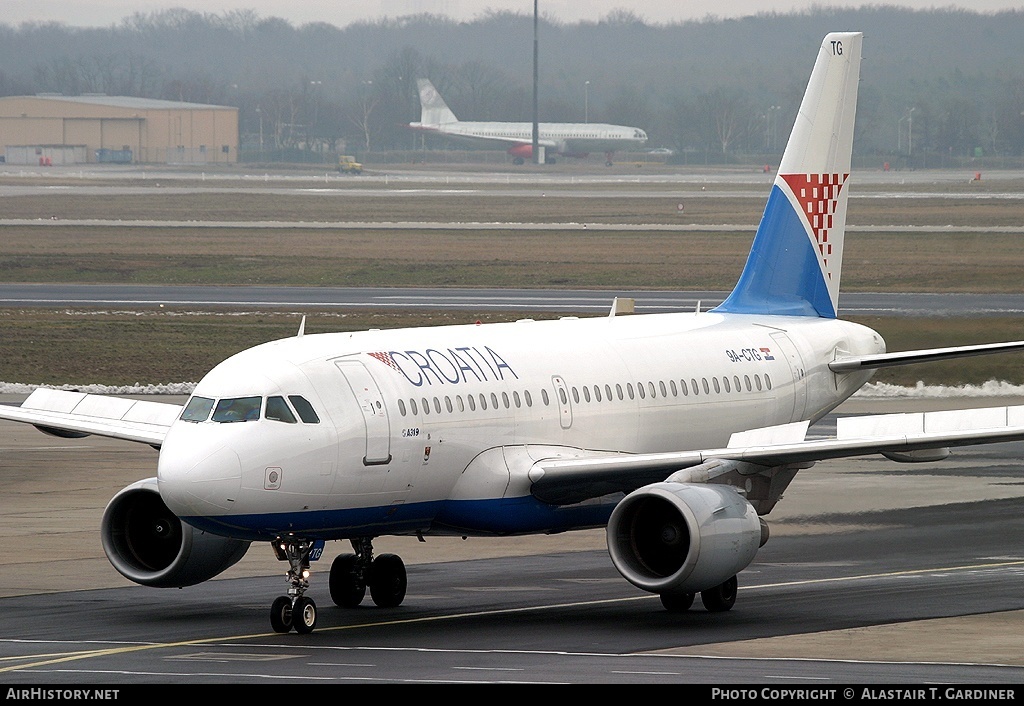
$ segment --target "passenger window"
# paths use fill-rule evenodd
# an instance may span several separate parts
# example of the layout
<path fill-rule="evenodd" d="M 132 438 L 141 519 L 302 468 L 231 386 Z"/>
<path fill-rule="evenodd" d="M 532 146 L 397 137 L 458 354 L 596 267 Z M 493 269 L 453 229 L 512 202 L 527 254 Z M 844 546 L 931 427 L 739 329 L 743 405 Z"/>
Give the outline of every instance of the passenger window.
<path fill-rule="evenodd" d="M 297 423 L 297 420 L 286 403 L 283 397 L 278 396 L 274 396 L 268 398 L 264 417 L 269 420 L 278 421 L 293 424 Z"/>
<path fill-rule="evenodd" d="M 304 423 L 311 424 L 316 424 L 320 423 L 320 419 L 309 402 L 304 397 L 297 395 L 292 395 L 288 398 L 295 410 L 299 415 L 300 420 Z"/>
<path fill-rule="evenodd" d="M 589 403 L 591 401 L 590 390 L 589 392 L 589 387 L 585 386 L 583 388 L 583 394 L 585 401 Z"/>
<path fill-rule="evenodd" d="M 433 399 L 434 408 L 436 412 L 436 413 L 440 414 L 441 412 L 441 407 L 439 399 L 435 396 Z"/>
<path fill-rule="evenodd" d="M 532 398 L 531 393 L 527 390 L 524 391 L 524 396 L 527 407 L 532 407 Z"/>
<path fill-rule="evenodd" d="M 467 397 L 471 413 L 476 411 L 476 398 L 472 394 L 468 394 Z"/>
<path fill-rule="evenodd" d="M 754 380 L 757 390 L 760 391 L 762 390 L 762 386 L 761 379 L 759 375 L 755 375 Z"/>
<path fill-rule="evenodd" d="M 693 392 L 695 396 L 699 395 L 699 389 L 698 384 L 695 378 L 691 378 L 691 384 Z"/>
<path fill-rule="evenodd" d="M 217 404 L 212 419 L 216 422 L 227 423 L 251 421 L 259 419 L 262 403 L 262 397 L 255 397 L 229 398 L 220 400 Z"/>
<path fill-rule="evenodd" d="M 678 396 L 678 390 L 677 385 L 674 379 L 670 381 L 670 386 L 672 393 L 673 398 Z"/>
<path fill-rule="evenodd" d="M 766 373 L 764 377 L 765 379 L 765 384 L 768 390 L 771 390 L 772 385 L 769 377 Z"/>
<path fill-rule="evenodd" d="M 506 409 L 510 408 L 510 404 L 508 395 L 505 391 L 502 394 L 502 400 L 503 404 Z"/>
<path fill-rule="evenodd" d="M 428 398 L 421 398 L 421 407 L 425 415 L 430 415 L 430 404 Z"/>
<path fill-rule="evenodd" d="M 740 380 L 738 376 L 734 376 L 733 381 L 734 379 L 734 384 L 736 392 L 741 392 L 742 390 L 741 384 Z"/>
<path fill-rule="evenodd" d="M 746 376 L 745 374 L 744 379 L 746 389 L 748 392 L 752 391 L 752 387 L 750 378 L 747 374 Z"/>
<path fill-rule="evenodd" d="M 705 394 L 710 394 L 710 390 L 707 378 L 702 378 L 702 386 Z"/>
<path fill-rule="evenodd" d="M 446 408 L 449 413 L 453 413 L 453 405 L 450 397 L 449 396 L 445 396 L 445 402 Z"/>
<path fill-rule="evenodd" d="M 611 388 L 609 384 L 605 384 L 605 397 L 606 397 L 608 401 L 612 401 L 613 397 Z"/>
<path fill-rule="evenodd" d="M 521 399 L 518 391 L 513 391 L 513 400 L 516 408 L 520 408 L 522 403 L 521 404 Z"/>
<path fill-rule="evenodd" d="M 401 416 L 406 416 L 407 410 L 404 400 L 400 399 L 398 401 L 398 405 Z"/>
<path fill-rule="evenodd" d="M 413 415 L 418 415 L 418 407 L 416 402 L 414 398 L 410 400 L 410 404 L 411 410 Z"/>
<path fill-rule="evenodd" d="M 479 398 L 481 410 L 487 410 L 487 405 L 486 396 L 482 393 L 480 393 Z"/>
<path fill-rule="evenodd" d="M 541 393 L 543 405 L 548 406 L 550 403 L 550 401 L 548 393 L 546 389 L 542 389 Z"/>
<path fill-rule="evenodd" d="M 646 399 L 646 394 L 645 389 L 643 383 L 638 383 L 637 387 L 637 391 L 641 399 Z"/>
<path fill-rule="evenodd" d="M 720 394 L 721 390 L 718 378 L 714 377 L 712 380 L 714 389 L 716 394 Z"/>
<path fill-rule="evenodd" d="M 617 396 L 620 401 L 624 399 L 623 393 L 622 389 L 621 384 L 616 384 L 616 390 Z"/>
<path fill-rule="evenodd" d="M 599 385 L 594 385 L 594 397 L 597 402 L 602 402 L 601 390 Z"/>
<path fill-rule="evenodd" d="M 192 397 L 188 402 L 183 411 L 180 418 L 185 421 L 196 422 L 202 422 L 208 419 L 215 400 L 203 397 Z"/>
<path fill-rule="evenodd" d="M 496 394 L 495 393 L 491 393 L 491 399 L 492 407 L 497 410 L 498 408 L 498 399 Z"/>
<path fill-rule="evenodd" d="M 725 392 L 727 393 L 731 392 L 730 383 L 728 376 L 723 376 L 723 383 Z"/>

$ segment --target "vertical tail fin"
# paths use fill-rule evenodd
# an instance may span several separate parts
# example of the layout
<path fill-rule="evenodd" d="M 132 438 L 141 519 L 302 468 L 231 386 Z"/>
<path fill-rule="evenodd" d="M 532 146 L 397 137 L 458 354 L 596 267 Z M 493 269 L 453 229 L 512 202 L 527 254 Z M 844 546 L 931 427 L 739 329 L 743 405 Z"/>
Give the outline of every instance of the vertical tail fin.
<path fill-rule="evenodd" d="M 743 271 L 732 293 L 715 311 L 723 312 L 813 316 L 835 318 L 837 314 L 848 196 L 846 182 L 850 173 L 853 136 L 861 58 L 862 32 L 828 33 L 821 45 L 800 109 Z"/>
<path fill-rule="evenodd" d="M 420 125 L 425 126 L 435 126 L 448 123 L 458 122 L 457 118 L 436 90 L 431 81 L 427 79 L 417 79 L 421 108 L 421 116 Z"/>

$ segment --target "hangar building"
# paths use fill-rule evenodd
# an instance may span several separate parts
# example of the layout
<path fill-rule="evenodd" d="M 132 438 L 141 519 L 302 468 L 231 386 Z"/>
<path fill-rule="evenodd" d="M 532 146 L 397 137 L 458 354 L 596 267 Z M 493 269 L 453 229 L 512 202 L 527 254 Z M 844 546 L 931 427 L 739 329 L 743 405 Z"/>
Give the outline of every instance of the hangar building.
<path fill-rule="evenodd" d="M 123 163 L 195 164 L 221 164 L 238 162 L 238 108 L 121 96 L 90 95 L 70 96 L 44 94 L 35 96 L 0 98 L 0 153 L 8 163 L 28 164 Z"/>

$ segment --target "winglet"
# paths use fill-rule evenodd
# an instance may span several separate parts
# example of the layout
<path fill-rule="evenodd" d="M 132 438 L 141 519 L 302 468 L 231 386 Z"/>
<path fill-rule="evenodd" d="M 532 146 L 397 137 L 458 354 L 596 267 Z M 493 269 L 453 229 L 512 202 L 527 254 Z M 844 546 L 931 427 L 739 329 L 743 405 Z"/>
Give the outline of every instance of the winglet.
<path fill-rule="evenodd" d="M 836 318 L 848 197 L 846 185 L 850 172 L 863 34 L 858 32 L 829 33 L 823 41 L 746 264 L 734 290 L 716 312 L 814 316 Z"/>

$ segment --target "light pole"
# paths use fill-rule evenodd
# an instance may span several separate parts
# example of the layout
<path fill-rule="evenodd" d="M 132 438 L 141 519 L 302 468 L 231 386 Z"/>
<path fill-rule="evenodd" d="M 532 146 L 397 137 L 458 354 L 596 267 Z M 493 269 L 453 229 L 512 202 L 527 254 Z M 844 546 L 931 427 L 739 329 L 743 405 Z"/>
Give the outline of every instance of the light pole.
<path fill-rule="evenodd" d="M 914 107 L 910 107 L 908 111 L 908 156 L 912 155 L 912 114 L 915 109 Z"/>
<path fill-rule="evenodd" d="M 766 130 L 766 148 L 769 150 L 774 150 L 777 141 L 776 137 L 777 131 L 777 122 L 778 112 L 782 108 L 779 106 L 770 106 L 767 111 Z"/>
<path fill-rule="evenodd" d="M 585 123 L 589 123 L 589 86 L 591 82 L 588 80 L 584 82 L 585 94 Z"/>
<path fill-rule="evenodd" d="M 263 121 L 261 108 L 258 105 L 255 109 L 258 115 L 259 119 L 259 140 L 261 159 L 264 147 Z"/>

